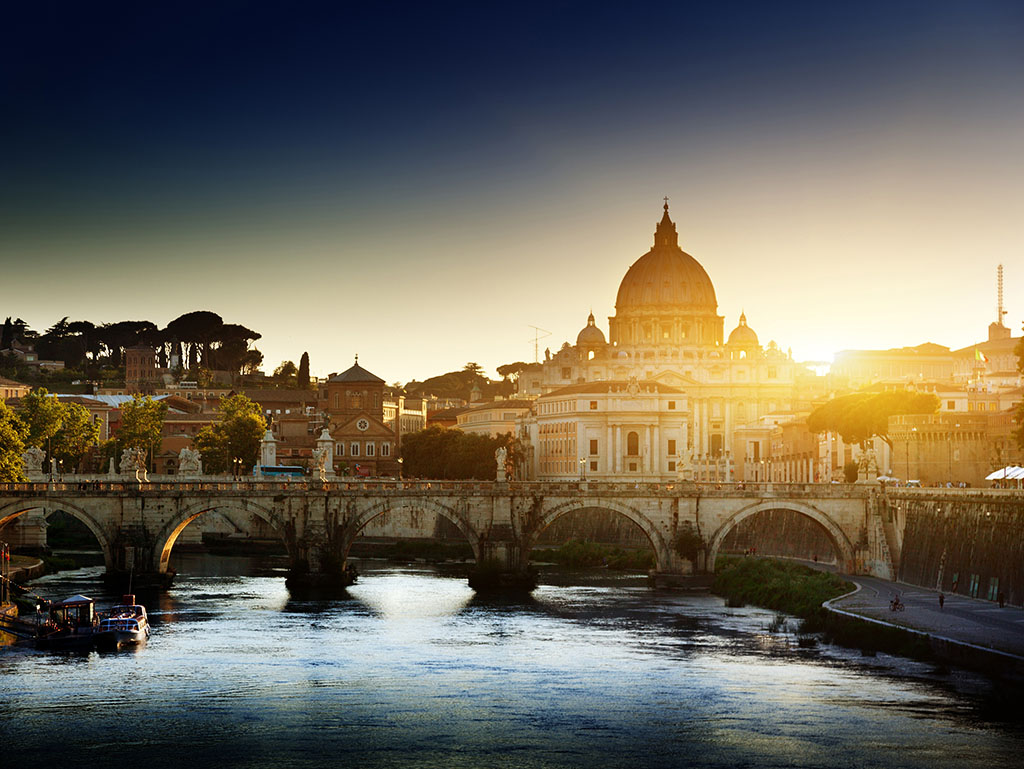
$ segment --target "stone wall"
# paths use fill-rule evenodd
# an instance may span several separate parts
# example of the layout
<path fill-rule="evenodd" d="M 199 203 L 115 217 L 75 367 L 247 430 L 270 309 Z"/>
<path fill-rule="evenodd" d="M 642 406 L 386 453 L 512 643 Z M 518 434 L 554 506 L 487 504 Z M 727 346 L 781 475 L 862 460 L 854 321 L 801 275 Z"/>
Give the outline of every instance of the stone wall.
<path fill-rule="evenodd" d="M 905 520 L 902 552 L 898 575 L 900 581 L 929 588 L 996 601 L 1001 592 L 1008 603 L 1024 604 L 1024 503 L 981 496 L 970 500 L 958 501 L 932 500 L 912 500 L 900 502 Z"/>

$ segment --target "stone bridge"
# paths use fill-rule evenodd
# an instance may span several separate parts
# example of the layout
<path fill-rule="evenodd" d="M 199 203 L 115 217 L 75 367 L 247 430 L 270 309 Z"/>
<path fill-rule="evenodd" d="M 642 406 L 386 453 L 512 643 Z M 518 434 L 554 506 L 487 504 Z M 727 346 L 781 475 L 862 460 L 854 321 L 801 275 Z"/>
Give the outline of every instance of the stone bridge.
<path fill-rule="evenodd" d="M 290 557 L 293 584 L 346 584 L 346 555 L 365 525 L 382 513 L 429 513 L 447 518 L 464 534 L 477 560 L 469 582 L 475 587 L 533 585 L 528 557 L 541 532 L 558 518 L 574 511 L 609 510 L 630 520 L 644 532 L 655 554 L 655 580 L 669 581 L 692 573 L 711 571 L 726 535 L 744 519 L 765 511 L 790 510 L 817 522 L 830 539 L 840 570 L 891 578 L 897 573 L 894 558 L 902 539 L 883 496 L 875 486 L 824 484 L 740 484 L 561 482 L 352 481 L 265 482 L 261 481 L 137 482 L 133 480 L 0 484 L 0 527 L 28 512 L 47 514 L 61 510 L 83 522 L 97 538 L 110 576 L 134 572 L 135 578 L 170 582 L 169 559 L 176 540 L 190 522 L 207 512 L 259 517 L 280 535 Z M 674 545 L 682 532 L 699 535 L 704 547 L 690 559 L 681 556 Z"/>

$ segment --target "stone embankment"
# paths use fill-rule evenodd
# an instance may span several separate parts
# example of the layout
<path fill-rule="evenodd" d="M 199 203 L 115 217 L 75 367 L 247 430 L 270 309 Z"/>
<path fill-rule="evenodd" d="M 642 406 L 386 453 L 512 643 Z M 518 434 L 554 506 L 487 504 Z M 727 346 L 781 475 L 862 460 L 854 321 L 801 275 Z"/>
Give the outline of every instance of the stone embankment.
<path fill-rule="evenodd" d="M 918 636 L 927 641 L 936 659 L 946 663 L 983 671 L 1004 678 L 1024 683 L 1024 609 L 1013 607 L 953 594 L 941 593 L 943 600 L 939 600 L 940 592 L 914 586 L 858 576 L 848 578 L 858 586 L 854 591 L 825 602 L 823 606 L 832 613 L 889 628 L 895 628 Z M 904 609 L 892 611 L 891 602 L 897 596 Z"/>

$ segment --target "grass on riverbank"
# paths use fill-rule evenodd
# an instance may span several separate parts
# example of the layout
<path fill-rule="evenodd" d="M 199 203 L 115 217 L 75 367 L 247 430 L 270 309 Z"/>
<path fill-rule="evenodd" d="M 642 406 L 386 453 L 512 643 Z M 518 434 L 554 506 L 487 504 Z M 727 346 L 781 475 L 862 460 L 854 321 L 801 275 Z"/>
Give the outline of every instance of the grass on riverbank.
<path fill-rule="evenodd" d="M 854 589 L 854 585 L 829 572 L 819 571 L 797 563 L 766 558 L 743 557 L 718 559 L 712 591 L 726 598 L 728 606 L 739 606 L 748 603 L 793 615 L 801 619 L 798 632 L 803 635 L 821 634 L 826 641 L 872 654 L 879 651 L 930 662 L 934 657 L 930 644 L 922 636 L 899 629 L 838 615 L 821 608 L 822 603 Z"/>

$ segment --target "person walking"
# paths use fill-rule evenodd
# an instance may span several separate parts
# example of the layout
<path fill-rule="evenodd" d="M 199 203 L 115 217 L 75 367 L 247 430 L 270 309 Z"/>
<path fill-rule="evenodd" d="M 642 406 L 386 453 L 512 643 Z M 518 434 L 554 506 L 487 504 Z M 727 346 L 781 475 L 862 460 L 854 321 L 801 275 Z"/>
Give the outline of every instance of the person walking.
<path fill-rule="evenodd" d="M 940 609 L 940 611 L 942 611 L 944 606 L 945 598 L 944 593 L 940 592 L 938 598 Z"/>

